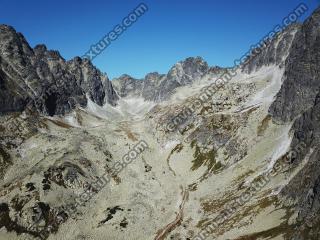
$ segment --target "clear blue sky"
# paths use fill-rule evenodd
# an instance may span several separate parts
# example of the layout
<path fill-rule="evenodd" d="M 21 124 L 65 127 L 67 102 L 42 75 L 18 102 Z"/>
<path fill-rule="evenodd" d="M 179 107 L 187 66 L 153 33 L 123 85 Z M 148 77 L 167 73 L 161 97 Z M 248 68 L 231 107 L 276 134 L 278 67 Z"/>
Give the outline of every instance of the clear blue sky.
<path fill-rule="evenodd" d="M 225 0 L 170 0 L 145 0 L 150 10 L 128 29 L 101 54 L 93 62 L 101 70 L 107 73 L 110 78 L 126 73 L 138 78 L 143 77 L 146 73 L 155 71 L 166 73 L 173 64 L 189 56 L 202 56 L 210 65 L 231 66 L 234 60 L 243 55 L 251 45 L 257 42 L 277 24 L 281 23 L 283 18 L 301 2 L 306 3 L 310 9 L 309 15 L 316 7 L 319 2 L 318 0 Z M 83 55 L 91 45 L 97 42 L 134 9 L 141 2 L 133 0 L 79 0 L 75 1 L 61 0 L 48 1 L 32 0 L 1 0 L 1 6 L 0 23 L 11 25 L 24 34 L 32 47 L 40 43 L 46 44 L 49 49 L 59 50 L 62 56 L 68 60 L 74 57 Z"/>

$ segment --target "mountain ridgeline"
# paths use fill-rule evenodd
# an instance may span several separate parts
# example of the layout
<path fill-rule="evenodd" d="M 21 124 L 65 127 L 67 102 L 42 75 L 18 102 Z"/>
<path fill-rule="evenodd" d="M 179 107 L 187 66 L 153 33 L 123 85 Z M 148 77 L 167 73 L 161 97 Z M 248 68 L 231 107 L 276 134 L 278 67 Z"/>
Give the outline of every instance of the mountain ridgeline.
<path fill-rule="evenodd" d="M 0 179 L 4 181 L 0 195 L 0 229 L 6 228 L 7 232 L 0 230 L 0 237 L 12 234 L 13 239 L 26 239 L 23 234 L 39 237 L 39 231 L 30 227 L 36 225 L 48 230 L 43 239 L 55 236 L 76 239 L 128 239 L 203 239 L 195 235 L 210 225 L 221 209 L 225 212 L 227 203 L 237 203 L 240 195 L 272 169 L 293 149 L 297 149 L 280 172 L 268 181 L 269 185 L 246 202 L 229 210 L 236 209 L 230 219 L 225 219 L 217 232 L 225 239 L 274 239 L 299 240 L 320 239 L 320 21 L 320 7 L 302 23 L 294 23 L 258 49 L 252 51 L 260 53 L 250 55 L 245 64 L 235 67 L 237 75 L 205 101 L 198 100 L 199 92 L 232 69 L 209 65 L 200 57 L 191 57 L 177 63 L 164 75 L 153 71 L 140 80 L 125 74 L 111 81 L 88 60 L 77 57 L 67 61 L 56 51 L 48 50 L 45 45 L 30 46 L 22 34 L 8 25 L 0 25 L 0 145 Z M 97 196 L 94 201 L 79 208 L 72 214 L 65 209 L 79 200 L 79 194 L 87 191 Z M 97 178 L 108 174 L 112 183 L 98 189 Z M 116 159 L 124 159 L 129 162 L 118 172 L 112 171 Z M 143 140 L 148 146 L 143 152 L 138 151 L 137 140 Z M 192 109 L 188 103 L 196 103 Z M 35 215 L 42 221 L 35 221 Z M 169 132 L 168 125 L 174 129 Z"/>
<path fill-rule="evenodd" d="M 46 45 L 38 45 L 32 49 L 22 34 L 18 33 L 11 27 L 4 25 L 0 25 L 0 109 L 1 113 L 21 111 L 28 107 L 33 108 L 46 115 L 55 115 L 68 113 L 78 105 L 84 107 L 87 105 L 87 96 L 97 104 L 101 106 L 105 103 L 115 104 L 117 97 L 108 78 L 92 65 L 90 61 L 76 57 L 69 61 L 65 61 L 57 51 L 47 50 Z"/>
<path fill-rule="evenodd" d="M 71 60 L 67 61 L 60 55 L 58 51 L 48 50 L 44 44 L 31 48 L 22 34 L 15 31 L 12 27 L 5 25 L 0 25 L 0 109 L 0 113 L 22 111 L 28 107 L 32 108 L 45 115 L 62 115 L 71 111 L 77 106 L 86 107 L 88 98 L 97 104 L 101 106 L 107 103 L 115 106 L 120 97 L 141 97 L 148 101 L 160 102 L 169 99 L 175 92 L 177 88 L 190 85 L 206 76 L 218 77 L 227 72 L 227 68 L 211 67 L 200 57 L 191 57 L 175 64 L 166 75 L 155 72 L 147 74 L 144 79 L 137 79 L 125 74 L 111 81 L 88 60 L 77 57 Z M 298 24 L 293 24 L 275 38 L 257 55 L 251 58 L 246 65 L 242 67 L 242 71 L 248 73 L 259 70 L 262 66 L 278 65 L 284 67 L 286 57 L 290 54 L 289 59 L 295 54 L 296 43 L 291 46 L 292 41 L 299 42 L 305 28 Z M 275 112 L 276 106 L 273 106 L 271 112 Z M 308 24 L 314 26 L 313 22 Z M 316 18 L 316 14 L 311 19 Z"/>

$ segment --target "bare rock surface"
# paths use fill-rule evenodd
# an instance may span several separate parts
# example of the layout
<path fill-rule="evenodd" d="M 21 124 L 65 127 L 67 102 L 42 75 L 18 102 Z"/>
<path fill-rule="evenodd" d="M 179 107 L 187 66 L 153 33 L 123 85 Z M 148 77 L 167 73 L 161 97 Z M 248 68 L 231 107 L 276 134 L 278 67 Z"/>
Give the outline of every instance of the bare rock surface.
<path fill-rule="evenodd" d="M 4 25 L 0 25 L 0 92 L 0 112 L 4 113 L 24 110 L 28 106 L 33 106 L 40 112 L 47 115 L 65 114 L 71 111 L 77 105 L 86 106 L 87 102 L 86 94 L 93 101 L 99 105 L 103 105 L 106 101 L 114 105 L 117 97 L 107 77 L 94 67 L 91 62 L 77 57 L 69 61 L 64 60 L 57 51 L 47 50 L 46 45 L 37 45 L 33 50 L 28 44 L 22 34 L 18 33 L 11 27 Z"/>

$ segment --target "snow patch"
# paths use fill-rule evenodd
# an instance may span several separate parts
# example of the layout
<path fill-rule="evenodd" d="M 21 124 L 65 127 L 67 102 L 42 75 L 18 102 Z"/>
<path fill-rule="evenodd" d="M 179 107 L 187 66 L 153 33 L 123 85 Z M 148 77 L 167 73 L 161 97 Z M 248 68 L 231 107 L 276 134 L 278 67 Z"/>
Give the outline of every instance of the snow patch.
<path fill-rule="evenodd" d="M 271 104 L 274 99 L 275 96 L 279 91 L 281 87 L 281 81 L 284 71 L 284 70 L 279 68 L 275 66 L 271 67 L 266 67 L 262 68 L 259 72 L 257 72 L 255 76 L 248 79 L 246 81 L 253 83 L 264 81 L 271 81 L 269 82 L 263 82 L 261 83 L 266 84 L 266 86 L 256 93 L 245 105 L 245 107 L 262 104 Z"/>
<path fill-rule="evenodd" d="M 87 94 L 87 106 L 85 109 L 85 111 L 94 116 L 104 119 L 114 119 L 122 116 L 123 115 L 117 108 L 112 106 L 109 104 L 108 103 L 103 106 L 100 106 L 91 100 L 89 96 Z"/>
<path fill-rule="evenodd" d="M 125 98 L 121 98 L 118 102 L 116 107 L 115 108 L 125 116 L 135 118 L 141 118 L 151 110 L 156 104 L 156 103 L 149 101 L 144 100 L 144 98 L 140 97 L 127 97 Z"/>
<path fill-rule="evenodd" d="M 290 147 L 292 140 L 292 136 L 289 135 L 290 128 L 289 127 L 281 137 L 280 135 L 280 143 L 279 141 L 278 146 L 275 150 L 272 156 L 269 164 L 267 168 L 267 172 L 271 171 L 273 168 L 278 159 L 284 155 L 285 154 L 286 154 Z"/>
<path fill-rule="evenodd" d="M 81 127 L 77 119 L 76 114 L 77 113 L 73 112 L 70 114 L 66 115 L 63 119 L 63 121 L 69 125 L 73 126 L 74 127 Z"/>
<path fill-rule="evenodd" d="M 181 143 L 179 140 L 171 140 L 173 141 L 169 141 L 163 145 L 162 144 L 162 149 L 166 150 L 174 148 L 176 146 Z"/>
<path fill-rule="evenodd" d="M 292 124 L 292 123 L 284 127 L 284 131 L 282 135 L 281 135 L 275 139 L 274 138 L 275 145 L 275 149 L 273 149 L 273 152 L 269 158 L 270 159 L 267 166 L 261 171 L 256 173 L 255 175 L 251 177 L 246 181 L 244 185 L 246 186 L 250 186 L 254 179 L 259 178 L 257 177 L 266 175 L 272 171 L 276 163 L 279 159 L 281 157 L 287 153 L 289 151 L 292 140 L 292 136 L 290 136 L 290 131 Z"/>

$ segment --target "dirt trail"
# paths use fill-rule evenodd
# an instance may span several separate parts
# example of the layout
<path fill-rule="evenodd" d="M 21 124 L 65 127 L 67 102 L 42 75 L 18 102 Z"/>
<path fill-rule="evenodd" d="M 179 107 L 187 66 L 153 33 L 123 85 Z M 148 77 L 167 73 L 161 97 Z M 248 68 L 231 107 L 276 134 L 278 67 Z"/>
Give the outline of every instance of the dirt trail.
<path fill-rule="evenodd" d="M 178 226 L 179 226 L 183 219 L 183 212 L 184 206 L 185 204 L 188 199 L 189 194 L 188 190 L 184 190 L 181 186 L 182 190 L 182 194 L 181 192 L 182 197 L 182 201 L 179 207 L 179 212 L 178 212 L 176 217 L 175 220 L 168 224 L 163 228 L 157 231 L 157 234 L 154 240 L 164 240 L 166 236 Z"/>

